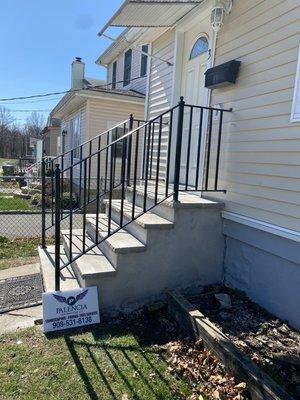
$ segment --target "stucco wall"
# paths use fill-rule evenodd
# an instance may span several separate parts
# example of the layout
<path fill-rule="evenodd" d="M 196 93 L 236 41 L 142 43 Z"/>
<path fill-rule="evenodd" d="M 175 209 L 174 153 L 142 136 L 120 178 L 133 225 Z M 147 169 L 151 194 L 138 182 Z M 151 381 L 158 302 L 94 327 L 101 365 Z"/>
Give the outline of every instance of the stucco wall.
<path fill-rule="evenodd" d="M 288 321 L 293 326 L 300 329 L 300 263 L 299 248 L 300 243 L 258 230 L 248 226 L 227 220 L 224 220 L 224 231 L 226 239 L 224 267 L 225 273 L 225 282 L 230 285 L 243 291 L 251 298 L 272 313 L 281 318 Z"/>

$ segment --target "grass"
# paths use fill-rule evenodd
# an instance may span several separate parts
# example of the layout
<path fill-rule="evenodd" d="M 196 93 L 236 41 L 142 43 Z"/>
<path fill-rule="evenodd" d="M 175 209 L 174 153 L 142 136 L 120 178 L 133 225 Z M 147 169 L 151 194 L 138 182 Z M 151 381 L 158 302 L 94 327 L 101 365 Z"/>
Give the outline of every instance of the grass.
<path fill-rule="evenodd" d="M 0 399 L 11 400 L 46 400 L 53 399 L 68 400 L 79 399 L 86 400 L 90 399 L 97 400 L 166 400 L 187 399 L 191 394 L 191 388 L 186 380 L 170 374 L 164 351 L 161 346 L 169 340 L 164 329 L 157 324 L 156 320 L 144 319 L 133 322 L 113 325 L 103 324 L 90 332 L 75 333 L 46 338 L 37 327 L 7 335 L 0 336 L 0 378 L 1 384 Z"/>
<path fill-rule="evenodd" d="M 27 211 L 31 210 L 31 208 L 29 204 L 24 200 L 20 198 L 8 197 L 0 196 L 0 211 Z"/>
<path fill-rule="evenodd" d="M 32 238 L 10 239 L 0 236 L 0 270 L 13 267 L 34 263 L 38 261 L 38 247 L 40 243 L 41 238 Z M 46 243 L 53 244 L 53 239 L 48 239 Z"/>

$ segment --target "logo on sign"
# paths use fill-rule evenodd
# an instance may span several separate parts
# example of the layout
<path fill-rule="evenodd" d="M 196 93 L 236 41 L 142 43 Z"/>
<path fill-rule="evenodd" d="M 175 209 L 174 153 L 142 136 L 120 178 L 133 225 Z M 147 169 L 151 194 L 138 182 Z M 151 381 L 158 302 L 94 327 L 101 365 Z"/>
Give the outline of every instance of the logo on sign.
<path fill-rule="evenodd" d="M 88 291 L 88 290 L 85 291 L 77 295 L 76 297 L 72 296 L 67 297 L 61 296 L 54 294 L 52 294 L 54 298 L 58 301 L 62 303 L 65 303 L 69 305 L 70 306 L 74 306 L 78 301 L 83 299 L 86 295 Z"/>

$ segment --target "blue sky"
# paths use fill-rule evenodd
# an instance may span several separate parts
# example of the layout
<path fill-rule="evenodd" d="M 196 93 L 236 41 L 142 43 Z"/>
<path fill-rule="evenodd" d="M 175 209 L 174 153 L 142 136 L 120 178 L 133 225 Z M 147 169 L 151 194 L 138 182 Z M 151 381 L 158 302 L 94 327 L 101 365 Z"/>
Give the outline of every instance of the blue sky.
<path fill-rule="evenodd" d="M 96 65 L 95 61 L 98 57 L 110 43 L 107 39 L 97 37 L 97 33 L 123 1 L 118 0 L 1 0 L 0 49 L 0 98 L 24 96 L 40 93 L 68 90 L 70 86 L 70 64 L 76 56 L 81 57 L 86 64 L 86 76 L 102 79 L 105 79 L 105 69 Z M 24 101 L 4 102 L 0 104 L 12 110 L 50 110 L 59 100 L 58 96 L 54 96 L 51 100 L 46 100 L 35 102 Z M 28 114 L 23 112 L 12 112 L 19 124 L 24 123 Z M 48 116 L 48 111 L 43 113 Z"/>

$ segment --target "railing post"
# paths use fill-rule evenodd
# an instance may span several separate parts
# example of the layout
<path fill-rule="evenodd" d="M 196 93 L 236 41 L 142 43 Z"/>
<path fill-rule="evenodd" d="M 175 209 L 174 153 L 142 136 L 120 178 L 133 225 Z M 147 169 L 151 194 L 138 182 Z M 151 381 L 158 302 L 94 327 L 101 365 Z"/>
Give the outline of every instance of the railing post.
<path fill-rule="evenodd" d="M 176 143 L 175 163 L 174 178 L 174 202 L 178 202 L 179 189 L 180 171 L 181 154 L 182 146 L 183 123 L 185 102 L 183 96 L 182 95 L 180 98 L 178 110 L 177 134 Z"/>
<path fill-rule="evenodd" d="M 42 195 L 42 223 L 41 242 L 41 246 L 44 250 L 46 247 L 46 231 L 45 233 L 46 227 L 46 207 L 45 203 L 46 191 L 46 178 L 45 174 L 46 170 L 45 165 L 45 160 L 43 156 L 41 163 L 41 175 Z"/>
<path fill-rule="evenodd" d="M 58 164 L 56 164 L 55 173 L 55 290 L 58 291 L 60 290 L 60 231 L 61 209 L 61 171 Z"/>
<path fill-rule="evenodd" d="M 131 166 L 131 158 L 132 140 L 132 135 L 130 135 L 128 139 L 128 143 L 127 162 L 127 186 L 130 186 L 130 182 Z M 129 120 L 129 132 L 133 130 L 134 119 L 133 114 L 131 114 Z"/>

